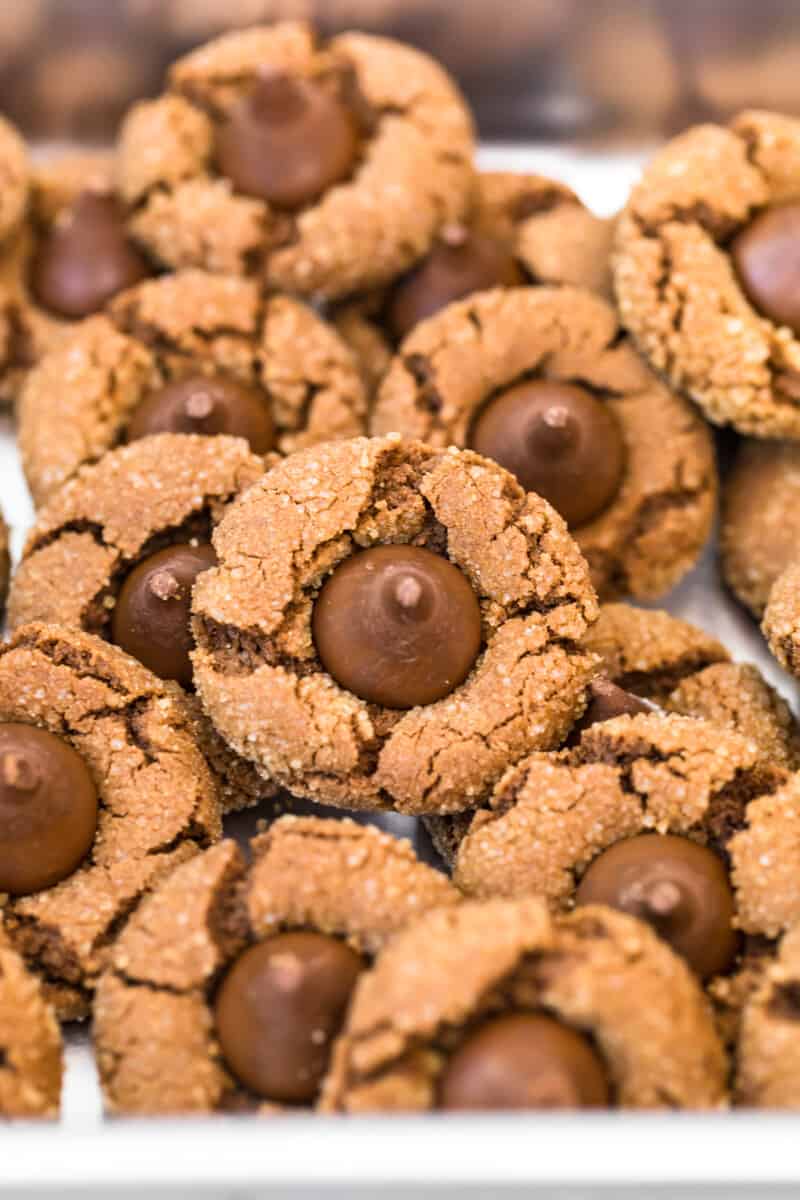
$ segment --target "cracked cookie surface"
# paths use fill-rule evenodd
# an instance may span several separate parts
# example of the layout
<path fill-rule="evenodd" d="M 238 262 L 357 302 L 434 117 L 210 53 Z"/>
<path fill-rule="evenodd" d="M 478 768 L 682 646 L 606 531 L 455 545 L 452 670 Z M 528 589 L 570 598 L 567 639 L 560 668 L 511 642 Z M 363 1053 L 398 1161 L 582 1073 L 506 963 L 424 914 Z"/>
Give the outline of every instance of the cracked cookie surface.
<path fill-rule="evenodd" d="M 584 386 L 604 404 L 619 424 L 626 459 L 619 488 L 605 510 L 571 531 L 590 565 L 593 583 L 602 599 L 627 595 L 655 597 L 667 590 L 693 565 L 709 535 L 716 497 L 716 469 L 709 431 L 684 400 L 671 392 L 651 374 L 622 333 L 613 308 L 599 297 L 574 289 L 526 288 L 481 293 L 452 305 L 421 325 L 404 341 L 380 388 L 371 420 L 371 431 L 378 435 L 394 431 L 439 445 L 468 445 L 476 416 L 493 395 L 533 376 Z"/>
<path fill-rule="evenodd" d="M 776 957 L 765 969 L 743 1010 L 739 1039 L 736 1050 L 735 1100 L 742 1106 L 772 1109 L 800 1109 L 800 1006 L 800 926 L 795 925 L 783 938 Z"/>
<path fill-rule="evenodd" d="M 533 748 L 557 745 L 585 703 L 584 692 L 596 660 L 578 645 L 597 611 L 586 565 L 560 517 L 540 497 L 524 494 L 508 473 L 469 451 L 441 450 L 389 436 L 335 443 L 298 453 L 275 466 L 230 509 L 213 534 L 219 565 L 200 576 L 194 591 L 194 677 L 202 702 L 222 737 L 266 776 L 297 795 L 352 809 L 395 809 L 406 813 L 453 812 L 477 806 L 505 767 Z M 323 669 L 312 635 L 313 604 L 328 574 L 357 551 L 385 544 L 413 545 L 444 556 L 464 573 L 478 600 L 481 620 L 479 657 L 464 682 L 441 700 L 402 712 L 364 701 L 335 682 Z"/>
<path fill-rule="evenodd" d="M 176 871 L 140 909 L 117 942 L 108 970 L 99 984 L 95 1012 L 94 1040 L 105 1099 L 110 1112 L 144 1114 L 242 1110 L 275 1111 L 239 1085 L 225 1067 L 214 1026 L 213 999 L 220 976 L 245 948 L 288 930 L 311 930 L 342 939 L 368 960 L 409 920 L 432 907 L 453 906 L 460 898 L 445 876 L 418 861 L 409 843 L 349 820 L 283 817 L 251 843 L 253 861 L 249 867 L 234 842 L 225 841 Z"/>
<path fill-rule="evenodd" d="M 123 196 L 133 208 L 130 232 L 157 262 L 173 269 L 190 266 L 237 273 L 259 271 L 270 287 L 331 298 L 384 284 L 424 254 L 441 223 L 461 218 L 472 182 L 473 129 L 465 102 L 443 69 L 425 54 L 390 39 L 348 32 L 326 42 L 316 39 L 307 25 L 288 22 L 225 35 L 184 56 L 170 67 L 168 92 L 160 98 L 135 105 L 123 124 L 117 149 L 118 176 Z M 240 104 L 267 70 L 320 88 L 343 105 L 358 133 L 357 157 L 350 174 L 292 213 L 238 191 L 216 166 L 215 151 L 221 122 Z"/>
<path fill-rule="evenodd" d="M 89 854 L 80 867 L 55 887 L 5 902 L 4 921 L 11 943 L 43 980 L 45 992 L 63 1019 L 86 1017 L 92 989 L 122 925 L 157 879 L 221 836 L 219 795 L 181 706 L 158 679 L 125 654 L 91 635 L 54 625 L 34 624 L 20 628 L 9 642 L 0 647 L 0 716 L 3 721 L 35 725 L 64 739 L 83 758 L 98 791 L 99 805 L 97 832 Z"/>
<path fill-rule="evenodd" d="M 590 1038 L 603 1058 L 612 1086 L 612 1103 L 619 1108 L 717 1108 L 726 1100 L 726 1061 L 701 990 L 682 962 L 643 923 L 601 907 L 591 907 L 567 916 L 553 917 L 537 897 L 516 901 L 473 902 L 427 915 L 394 938 L 358 985 L 346 1026 L 337 1044 L 323 1099 L 324 1109 L 351 1113 L 428 1110 L 437 1107 L 437 1085 L 447 1061 L 479 1019 L 513 1011 L 544 1011 Z"/>
<path fill-rule="evenodd" d="M 81 467 L 125 440 L 127 428 L 144 398 L 174 381 L 199 374 L 226 377 L 259 391 L 275 425 L 275 450 L 283 455 L 320 441 L 356 436 L 365 430 L 366 396 L 355 359 L 335 331 L 304 304 L 287 296 L 262 297 L 255 281 L 188 270 L 143 283 L 112 300 L 107 312 L 80 323 L 30 373 L 21 392 L 19 407 L 19 444 L 27 480 L 36 504 L 42 504 Z"/>
<path fill-rule="evenodd" d="M 6 935 L 0 925 L 0 1118 L 53 1118 L 59 1114 L 63 1071 L 63 1050 L 60 1030 L 51 1007 L 44 998 L 40 981 L 28 971 L 23 960 L 11 947 Z"/>
<path fill-rule="evenodd" d="M 617 224 L 614 277 L 622 321 L 655 369 L 697 401 L 711 421 L 760 437 L 800 438 L 798 378 L 800 371 L 800 342 L 791 329 L 762 315 L 747 298 L 729 250 L 730 240 L 761 212 L 796 197 L 800 175 L 800 121 L 763 111 L 742 112 L 726 127 L 709 124 L 693 128 L 666 144 L 645 170 Z"/>

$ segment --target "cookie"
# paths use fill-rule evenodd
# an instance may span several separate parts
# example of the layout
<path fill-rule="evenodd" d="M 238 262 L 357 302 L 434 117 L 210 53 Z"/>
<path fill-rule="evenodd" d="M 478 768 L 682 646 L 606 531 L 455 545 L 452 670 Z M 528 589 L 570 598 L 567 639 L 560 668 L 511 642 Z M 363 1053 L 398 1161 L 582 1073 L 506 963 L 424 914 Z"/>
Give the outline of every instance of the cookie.
<path fill-rule="evenodd" d="M 393 437 L 336 442 L 301 452 L 276 465 L 231 508 L 213 534 L 219 565 L 199 578 L 194 593 L 194 679 L 204 706 L 222 737 L 263 774 L 296 795 L 351 809 L 394 809 L 403 813 L 455 812 L 478 805 L 506 766 L 533 748 L 557 745 L 584 705 L 585 689 L 596 660 L 578 645 L 597 610 L 585 563 L 558 515 L 539 496 L 525 495 L 506 472 L 469 451 L 441 450 Z"/>
<path fill-rule="evenodd" d="M 282 817 L 251 843 L 253 862 L 248 866 L 236 844 L 227 840 L 181 868 L 141 908 L 118 941 L 108 970 L 99 984 L 94 1015 L 94 1042 L 106 1105 L 110 1112 L 146 1115 L 227 1110 L 274 1111 L 282 1106 L 312 1106 L 355 980 L 390 935 L 431 906 L 452 906 L 460 898 L 444 876 L 416 860 L 409 843 L 349 820 Z M 261 1029 L 242 984 L 249 984 L 269 1018 Z"/>
<path fill-rule="evenodd" d="M 442 224 L 462 218 L 472 181 L 473 128 L 465 102 L 444 70 L 425 54 L 392 40 L 350 32 L 323 42 L 305 24 L 288 22 L 224 35 L 184 56 L 171 66 L 167 95 L 134 105 L 123 124 L 117 150 L 118 179 L 125 201 L 134 209 L 129 230 L 156 263 L 174 269 L 192 266 L 216 271 L 260 274 L 269 286 L 304 295 L 334 298 L 387 283 L 425 254 Z"/>
<path fill-rule="evenodd" d="M 800 447 L 790 442 L 748 441 L 742 443 L 734 463 L 723 485 L 720 539 L 721 563 L 724 579 L 739 600 L 759 619 L 763 616 L 771 588 L 781 574 L 797 557 L 800 540 Z"/>
<path fill-rule="evenodd" d="M 63 1068 L 63 1051 L 61 1033 L 51 1007 L 45 1000 L 40 982 L 27 969 L 22 959 L 12 948 L 0 926 L 0 1118 L 54 1118 L 59 1114 Z"/>
<path fill-rule="evenodd" d="M 323 1099 L 324 1109 L 352 1113 L 445 1109 L 613 1107 L 651 1109 L 715 1109 L 726 1103 L 726 1061 L 701 990 L 681 961 L 641 922 L 600 907 L 589 907 L 567 916 L 552 917 L 538 897 L 517 901 L 474 902 L 428 914 L 393 939 L 358 985 L 343 1034 L 337 1044 Z"/>
<path fill-rule="evenodd" d="M 334 323 L 360 359 L 367 381 L 374 388 L 379 382 L 395 349 L 420 321 L 428 318 L 449 304 L 477 291 L 525 284 L 574 285 L 611 297 L 610 255 L 614 221 L 596 217 L 580 203 L 576 195 L 564 184 L 540 175 L 485 172 L 478 175 L 470 210 L 462 222 L 449 224 L 440 229 L 427 256 L 387 289 L 342 304 L 335 310 Z"/>
<path fill-rule="evenodd" d="M 9 549 L 9 529 L 0 512 L 0 620 L 4 614 L 9 585 L 11 570 L 11 563 Z"/>
<path fill-rule="evenodd" d="M 36 504 L 43 503 L 86 462 L 92 462 L 114 446 L 155 432 L 222 434 L 246 437 L 254 454 L 285 453 L 322 441 L 359 435 L 365 426 L 366 396 L 356 362 L 337 334 L 306 305 L 284 296 L 262 297 L 254 281 L 189 270 L 146 282 L 116 298 L 105 314 L 87 319 L 31 372 L 21 393 L 19 408 L 19 444 L 28 483 Z"/>
<path fill-rule="evenodd" d="M 800 768 L 800 731 L 787 703 L 766 681 L 754 664 L 731 662 L 728 652 L 717 640 L 698 627 L 662 611 L 638 609 L 621 603 L 601 606 L 599 618 L 586 634 L 585 646 L 602 658 L 602 673 L 616 685 L 634 694 L 652 700 L 666 711 L 706 719 L 757 742 L 767 760 L 791 770 Z"/>
<path fill-rule="evenodd" d="M 776 958 L 766 968 L 760 983 L 744 1008 L 736 1058 L 735 1096 L 739 1105 L 769 1109 L 800 1109 L 800 1036 L 798 1032 L 798 998 L 800 994 L 800 926 L 795 925 L 783 938 Z"/>
<path fill-rule="evenodd" d="M 800 438 L 800 309 L 793 309 L 793 276 L 800 211 L 795 201 L 800 175 L 800 121 L 775 114 L 751 110 L 736 117 L 729 126 L 699 125 L 671 141 L 654 158 L 633 190 L 617 226 L 614 277 L 622 320 L 653 367 L 700 405 L 708 419 L 758 437 Z"/>
<path fill-rule="evenodd" d="M 683 399 L 669 391 L 649 372 L 621 331 L 614 309 L 596 295 L 569 288 L 530 288 L 486 292 L 452 305 L 418 327 L 402 345 L 379 390 L 370 426 L 374 436 L 394 431 L 438 445 L 469 445 L 516 473 L 522 485 L 545 496 L 564 516 L 591 568 L 593 584 L 602 598 L 658 596 L 675 584 L 696 561 L 709 534 L 716 498 L 716 471 L 710 433 Z"/>
<path fill-rule="evenodd" d="M 7 119 L 0 117 L 0 179 L 3 183 L 0 187 L 0 242 L 5 242 L 21 223 L 28 203 L 30 182 L 30 168 L 26 147 L 21 135 Z"/>
<path fill-rule="evenodd" d="M 53 622 L 90 633 L 115 643 L 165 680 L 195 727 L 195 733 L 219 780 L 226 811 L 250 805 L 273 792 L 256 773 L 221 744 L 191 689 L 189 601 L 195 577 L 215 560 L 210 545 L 211 530 L 228 503 L 263 474 L 263 461 L 239 438 L 160 433 L 108 452 L 96 463 L 82 467 L 42 508 L 28 539 L 12 584 L 8 614 L 11 629 L 31 621 Z"/>
<path fill-rule="evenodd" d="M 0 890 L 9 895 L 4 910 L 5 927 L 13 946 L 40 978 L 61 1019 L 86 1017 L 93 987 L 121 927 L 157 879 L 220 837 L 219 796 L 182 708 L 158 679 L 117 648 L 81 631 L 36 623 L 20 629 L 0 650 L 0 766 L 6 823 L 13 821 L 15 793 L 40 790 L 48 810 L 35 812 L 27 828 L 10 827 L 4 832 L 0 857 Z"/>
<path fill-rule="evenodd" d="M 800 560 L 792 563 L 777 579 L 770 592 L 762 623 L 762 629 L 767 639 L 770 649 L 779 662 L 796 677 L 800 675 Z"/>

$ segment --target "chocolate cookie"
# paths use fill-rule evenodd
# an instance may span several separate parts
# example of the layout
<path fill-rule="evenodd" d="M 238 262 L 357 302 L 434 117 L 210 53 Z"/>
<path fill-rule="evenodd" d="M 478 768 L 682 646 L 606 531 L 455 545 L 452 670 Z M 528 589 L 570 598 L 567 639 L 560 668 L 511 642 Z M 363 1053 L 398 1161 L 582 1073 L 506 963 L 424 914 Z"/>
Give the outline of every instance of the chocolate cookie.
<path fill-rule="evenodd" d="M 776 958 L 765 967 L 760 983 L 744 1008 L 736 1057 L 735 1098 L 739 1105 L 772 1109 L 800 1109 L 800 1034 L 798 1025 L 800 988 L 800 926 L 795 925 L 783 938 Z"/>
<path fill-rule="evenodd" d="M 94 461 L 113 446 L 154 433 L 228 434 L 245 438 L 255 454 L 286 453 L 317 442 L 363 433 L 367 400 L 354 357 L 335 332 L 307 306 L 286 296 L 262 297 L 254 281 L 190 270 L 146 282 L 116 298 L 106 313 L 83 322 L 31 372 L 22 391 L 19 408 L 19 442 L 28 483 L 37 505 L 44 502 L 84 463 Z"/>
<path fill-rule="evenodd" d="M 178 60 L 170 69 L 167 95 L 135 105 L 122 125 L 116 160 L 123 197 L 134 209 L 129 230 L 155 261 L 171 268 L 197 266 L 216 271 L 261 274 L 269 286 L 301 294 L 333 298 L 387 283 L 425 254 L 441 224 L 462 219 L 472 181 L 473 129 L 465 102 L 444 70 L 428 56 L 398 42 L 353 32 L 325 41 L 315 38 L 307 24 L 287 22 L 224 35 Z"/>
<path fill-rule="evenodd" d="M 693 398 L 711 420 L 759 437 L 800 438 L 800 310 L 795 301 L 794 273 L 800 254 L 800 209 L 796 202 L 800 172 L 800 121 L 775 114 L 753 111 L 740 114 L 729 126 L 701 125 L 672 140 L 657 154 L 634 189 L 616 228 L 615 283 L 622 319 L 653 367 Z"/>
<path fill-rule="evenodd" d="M 0 650 L 0 844 L 0 890 L 8 896 L 3 916 L 11 943 L 43 980 L 45 991 L 64 1020 L 85 1017 L 96 978 L 105 963 L 121 926 L 158 878 L 221 836 L 218 794 L 182 708 L 156 677 L 118 649 L 86 633 L 53 625 L 34 624 L 23 627 Z M 20 819 L 19 804 L 25 797 L 25 820 Z"/>
<path fill-rule="evenodd" d="M 392 436 L 333 443 L 296 454 L 275 466 L 230 509 L 213 535 L 219 566 L 201 576 L 194 591 L 195 681 L 204 706 L 224 740 L 265 775 L 296 795 L 352 809 L 395 809 L 404 813 L 455 812 L 478 805 L 506 766 L 534 748 L 557 745 L 583 706 L 585 689 L 596 659 L 578 646 L 597 610 L 585 563 L 558 515 L 539 496 L 524 494 L 508 473 L 469 451 L 439 450 Z"/>
<path fill-rule="evenodd" d="M 0 1118 L 53 1118 L 59 1114 L 63 1068 L 63 1054 L 61 1033 L 51 1007 L 44 998 L 40 981 L 28 971 L 21 957 L 12 949 L 5 933 L 0 926 Z"/>
<path fill-rule="evenodd" d="M 98 990 L 94 1016 L 95 1049 L 107 1108 L 116 1113 L 160 1114 L 228 1110 L 274 1111 L 277 1106 L 313 1106 L 355 981 L 390 935 L 430 907 L 456 904 L 459 897 L 446 878 L 417 860 L 409 844 L 348 820 L 284 817 L 251 843 L 253 862 L 249 867 L 234 842 L 226 841 L 178 870 L 142 907 L 122 934 Z"/>
<path fill-rule="evenodd" d="M 716 473 L 710 433 L 684 400 L 670 392 L 649 372 L 621 331 L 613 308 L 597 296 L 570 288 L 526 288 L 482 293 L 452 305 L 418 327 L 403 343 L 380 388 L 370 425 L 374 435 L 395 431 L 438 445 L 467 445 L 511 470 L 526 489 L 539 492 L 562 513 L 589 563 L 594 585 L 602 597 L 659 595 L 677 582 L 696 560 L 709 534 L 716 496 Z"/>
<path fill-rule="evenodd" d="M 800 448 L 793 443 L 770 441 L 748 441 L 741 444 L 733 466 L 724 483 L 720 540 L 722 570 L 726 582 L 740 601 L 758 618 L 762 617 L 772 586 L 785 569 L 797 558 L 800 545 Z"/>
<path fill-rule="evenodd" d="M 335 1048 L 332 1067 L 323 1095 L 323 1109 L 352 1113 L 452 1109 L 597 1108 L 719 1108 L 725 1104 L 727 1064 L 702 992 L 681 961 L 642 922 L 601 907 L 588 907 L 567 916 L 553 917 L 539 898 L 471 903 L 427 914 L 394 938 L 358 985 L 344 1031 Z"/>

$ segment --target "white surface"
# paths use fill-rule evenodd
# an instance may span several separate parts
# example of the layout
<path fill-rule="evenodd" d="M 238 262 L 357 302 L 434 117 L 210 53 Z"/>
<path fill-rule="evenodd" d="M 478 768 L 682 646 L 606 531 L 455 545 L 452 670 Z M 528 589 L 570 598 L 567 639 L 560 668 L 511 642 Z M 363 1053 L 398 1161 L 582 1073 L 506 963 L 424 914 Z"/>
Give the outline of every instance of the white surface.
<path fill-rule="evenodd" d="M 618 1185 L 643 1182 L 740 1184 L 799 1181 L 800 1169 L 794 1144 L 798 1128 L 795 1118 L 738 1114 L 715 1117 L 610 1115 L 589 1117 L 441 1118 L 344 1121 L 318 1118 L 260 1121 L 216 1117 L 202 1122 L 102 1122 L 101 1103 L 86 1030 L 69 1032 L 63 1118 L 59 1127 L 7 1130 L 0 1134 L 0 1186 L 5 1195 L 54 1194 L 57 1183 L 110 1198 L 124 1184 L 130 1195 L 222 1195 L 243 1199 L 257 1195 L 321 1195 L 324 1184 L 354 1196 L 356 1184 L 372 1195 L 382 1180 L 398 1185 L 389 1195 L 427 1196 L 428 1186 L 450 1184 L 458 1195 L 497 1195 L 500 1184 L 537 1184 L 537 1195 L 552 1194 L 551 1184 L 605 1184 Z M 768 654 L 753 623 L 720 587 L 711 545 L 699 567 L 660 605 L 720 636 L 737 659 L 753 661 L 794 705 L 796 688 Z M 482 163 L 487 168 L 536 171 L 566 180 L 598 213 L 611 214 L 620 207 L 639 168 L 636 156 L 601 157 L 549 148 L 494 147 L 483 150 Z M 17 555 L 33 512 L 18 462 L 9 422 L 0 423 L 0 503 L 13 532 L 12 545 Z M 413 828 L 409 819 L 388 817 L 381 823 L 406 834 Z M 245 833 L 255 818 L 236 818 L 236 834 Z M 578 1188 L 570 1197 L 598 1194 Z M 488 1185 L 474 1194 L 468 1185 Z M 726 1185 L 726 1198 L 738 1194 Z"/>

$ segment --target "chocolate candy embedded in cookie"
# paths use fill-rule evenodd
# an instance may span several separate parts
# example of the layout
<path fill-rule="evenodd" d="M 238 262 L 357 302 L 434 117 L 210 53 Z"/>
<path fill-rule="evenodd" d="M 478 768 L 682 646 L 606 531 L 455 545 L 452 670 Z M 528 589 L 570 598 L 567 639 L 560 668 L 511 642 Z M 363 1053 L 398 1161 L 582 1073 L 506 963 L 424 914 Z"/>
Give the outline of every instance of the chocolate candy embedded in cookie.
<path fill-rule="evenodd" d="M 472 431 L 471 445 L 479 453 L 494 460 L 514 474 L 526 490 L 535 492 L 549 501 L 572 527 L 583 525 L 604 510 L 618 492 L 624 469 L 625 453 L 621 430 L 609 408 L 584 388 L 560 382 L 541 379 L 522 383 L 502 391 L 479 414 Z"/>
<path fill-rule="evenodd" d="M 221 374 L 209 376 L 198 373 L 170 382 L 146 395 L 135 411 L 126 432 L 128 442 L 157 433 L 191 433 L 212 436 L 222 434 L 243 437 L 254 453 L 264 455 L 275 445 L 275 430 L 268 398 L 263 391 Z"/>
<path fill-rule="evenodd" d="M 113 197 L 88 191 L 82 193 L 44 239 L 31 264 L 30 286 L 35 298 L 44 308 L 65 318 L 78 319 L 97 312 L 117 293 L 139 282 L 149 274 L 146 262 L 127 237 L 120 210 Z"/>
<path fill-rule="evenodd" d="M 248 949 L 234 964 L 221 985 L 215 1004 L 216 1030 L 226 1062 L 240 1082 L 261 1097 L 280 1103 L 309 1103 L 314 1100 L 328 1065 L 331 1045 L 342 1024 L 353 988 L 364 964 L 362 959 L 342 941 L 324 934 L 306 931 L 280 934 Z"/>
<path fill-rule="evenodd" d="M 386 311 L 386 321 L 393 336 L 400 341 L 421 321 L 431 316 L 447 305 L 472 293 L 496 287 L 512 287 L 524 284 L 525 278 L 509 249 L 502 242 L 457 224 L 444 227 L 428 257 L 396 285 L 391 294 Z"/>
<path fill-rule="evenodd" d="M 800 335 L 800 203 L 774 206 L 763 211 L 732 240 L 730 251 L 742 287 L 757 310 L 776 324 L 787 326 Z"/>
<path fill-rule="evenodd" d="M 697 975 L 704 979 L 723 972 L 731 965 L 736 954 L 737 938 L 733 928 L 734 898 L 724 865 L 714 852 L 686 838 L 670 835 L 644 834 L 616 843 L 594 860 L 584 875 L 576 891 L 576 904 L 604 904 L 645 920 L 686 959 Z"/>
<path fill-rule="evenodd" d="M 217 133 L 216 150 L 218 167 L 241 193 L 260 198 L 279 208 L 296 210 L 312 202 L 328 188 L 349 174 L 357 156 L 358 136 L 354 120 L 340 100 L 315 82 L 271 71 L 264 73 L 249 93 L 237 103 Z"/>
<path fill-rule="evenodd" d="M 16 895 L 24 895 L 50 887 L 64 879 L 76 869 L 91 848 L 97 828 L 98 799 L 94 782 L 82 758 L 64 740 L 45 730 L 21 723 L 2 723 L 0 727 L 0 891 Z"/>
<path fill-rule="evenodd" d="M 189 654 L 193 645 L 190 627 L 190 612 L 192 589 L 198 575 L 216 564 L 216 556 L 211 545 L 175 544 L 153 554 L 138 564 L 127 577 L 120 592 L 112 617 L 112 638 L 115 643 L 162 679 L 174 680 L 188 688 L 192 682 L 192 669 Z"/>
<path fill-rule="evenodd" d="M 579 735 L 588 727 L 625 715 L 634 716 L 641 713 L 649 713 L 657 711 L 655 705 L 621 688 L 602 675 L 596 678 L 590 683 L 588 691 L 588 704 L 582 716 L 573 728 L 569 741 L 571 745 L 579 739 Z"/>
<path fill-rule="evenodd" d="M 544 1014 L 520 1012 L 494 1018 L 479 1026 L 451 1056 L 439 1081 L 439 1108 L 452 1110 L 551 1109 L 606 1107 L 609 1102 L 609 1083 L 605 1066 L 585 1038 L 564 1024 Z"/>
<path fill-rule="evenodd" d="M 428 550 L 405 545 L 372 547 L 345 560 L 326 581 L 313 608 L 313 636 L 324 667 L 340 685 L 367 701 L 400 710 L 434 702 L 446 696 L 468 676 L 481 647 L 481 616 L 477 598 L 464 574 L 448 560 Z"/>

